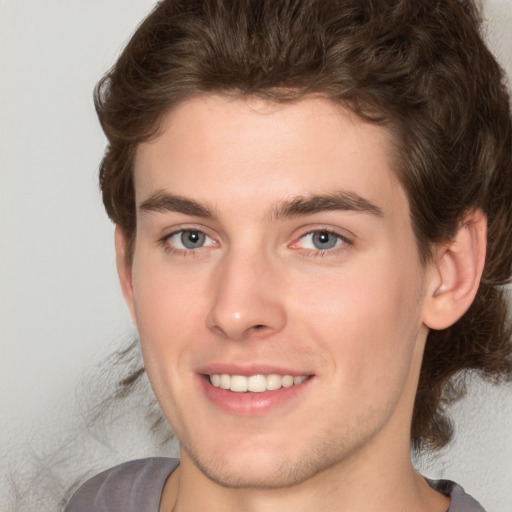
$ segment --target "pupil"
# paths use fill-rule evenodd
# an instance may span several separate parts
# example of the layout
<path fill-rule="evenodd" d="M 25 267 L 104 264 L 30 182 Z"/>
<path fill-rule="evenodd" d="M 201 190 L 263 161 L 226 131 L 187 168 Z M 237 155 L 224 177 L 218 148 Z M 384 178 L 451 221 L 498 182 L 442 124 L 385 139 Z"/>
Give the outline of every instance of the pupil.
<path fill-rule="evenodd" d="M 205 236 L 204 233 L 197 231 L 184 231 L 181 236 L 181 241 L 185 247 L 191 249 L 200 247 L 203 245 Z"/>
<path fill-rule="evenodd" d="M 321 249 L 323 250 L 332 248 L 336 246 L 337 241 L 337 237 L 332 235 L 333 234 L 328 232 L 322 231 L 324 232 L 313 233 L 313 243 L 317 249 Z"/>

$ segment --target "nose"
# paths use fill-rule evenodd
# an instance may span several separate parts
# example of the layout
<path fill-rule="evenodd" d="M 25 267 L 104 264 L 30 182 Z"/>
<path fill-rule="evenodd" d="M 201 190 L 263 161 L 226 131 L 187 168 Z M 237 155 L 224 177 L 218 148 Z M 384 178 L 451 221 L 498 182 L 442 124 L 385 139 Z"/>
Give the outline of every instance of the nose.
<path fill-rule="evenodd" d="M 217 269 L 214 278 L 214 291 L 212 304 L 207 316 L 206 323 L 208 328 L 226 339 L 239 341 L 253 337 L 266 338 L 281 330 L 286 325 L 286 315 L 279 272 L 262 254 L 233 253 L 226 256 Z"/>

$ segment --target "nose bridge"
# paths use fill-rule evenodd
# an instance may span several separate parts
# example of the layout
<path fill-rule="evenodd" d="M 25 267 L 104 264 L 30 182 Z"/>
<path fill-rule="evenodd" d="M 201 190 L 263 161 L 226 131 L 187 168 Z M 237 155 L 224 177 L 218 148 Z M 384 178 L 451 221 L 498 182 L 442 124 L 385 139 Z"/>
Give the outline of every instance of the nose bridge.
<path fill-rule="evenodd" d="M 266 336 L 281 329 L 286 324 L 286 317 L 279 284 L 278 270 L 272 258 L 261 249 L 244 247 L 229 249 L 217 268 L 214 283 L 214 290 L 211 307 L 207 319 L 207 324 L 209 328 L 221 333 L 229 339 L 240 340 L 258 331 L 259 335 Z"/>

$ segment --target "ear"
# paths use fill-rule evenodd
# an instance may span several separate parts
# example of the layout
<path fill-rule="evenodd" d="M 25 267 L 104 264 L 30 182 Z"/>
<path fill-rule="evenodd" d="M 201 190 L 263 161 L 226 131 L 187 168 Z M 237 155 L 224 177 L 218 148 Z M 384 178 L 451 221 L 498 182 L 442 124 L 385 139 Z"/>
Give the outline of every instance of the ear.
<path fill-rule="evenodd" d="M 136 324 L 134 311 L 133 286 L 131 262 L 128 256 L 128 240 L 125 232 L 120 225 L 116 224 L 115 231 L 115 239 L 116 261 L 117 270 L 123 295 L 131 315 L 132 323 L 136 328 Z"/>
<path fill-rule="evenodd" d="M 429 328 L 438 330 L 447 328 L 456 322 L 467 310 L 473 301 L 479 286 L 485 262 L 487 231 L 487 221 L 483 212 L 478 209 L 472 211 L 465 217 L 453 239 L 437 247 L 429 272 L 427 295 L 423 311 L 423 323 Z"/>

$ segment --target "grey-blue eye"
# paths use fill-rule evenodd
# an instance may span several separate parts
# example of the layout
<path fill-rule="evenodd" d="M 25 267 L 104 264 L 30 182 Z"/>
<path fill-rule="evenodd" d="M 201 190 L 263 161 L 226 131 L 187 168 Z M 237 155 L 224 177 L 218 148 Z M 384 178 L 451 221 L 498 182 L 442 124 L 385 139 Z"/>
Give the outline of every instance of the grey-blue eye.
<path fill-rule="evenodd" d="M 185 248 L 190 249 L 196 249 L 204 246 L 206 238 L 206 236 L 203 232 L 196 230 L 183 230 L 180 235 L 180 239 L 181 243 Z"/>
<path fill-rule="evenodd" d="M 214 246 L 215 242 L 212 238 L 202 231 L 197 229 L 184 229 L 175 232 L 167 236 L 162 239 L 163 246 L 168 250 L 182 252 L 191 252 L 195 250 Z"/>
<path fill-rule="evenodd" d="M 305 234 L 301 239 L 301 248 L 306 249 L 320 251 L 324 251 L 332 249 L 342 244 L 346 241 L 343 236 L 327 230 L 318 230 L 320 231 L 315 231 Z"/>
<path fill-rule="evenodd" d="M 315 247 L 320 250 L 332 249 L 337 245 L 339 241 L 339 237 L 332 232 L 324 231 L 320 231 L 312 234 L 312 242 Z"/>

